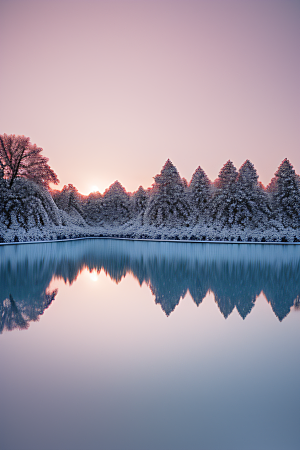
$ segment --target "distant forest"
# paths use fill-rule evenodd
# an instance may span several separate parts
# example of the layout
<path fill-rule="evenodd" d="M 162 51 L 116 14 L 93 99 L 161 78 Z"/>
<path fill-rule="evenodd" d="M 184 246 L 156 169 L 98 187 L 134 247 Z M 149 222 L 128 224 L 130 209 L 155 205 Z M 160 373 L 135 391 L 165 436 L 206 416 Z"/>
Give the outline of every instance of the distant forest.
<path fill-rule="evenodd" d="M 289 161 L 285 159 L 281 164 L 267 188 L 258 182 L 258 176 L 255 168 L 252 163 L 248 160 L 237 170 L 231 161 L 226 162 L 220 171 L 218 178 L 213 183 L 209 180 L 203 169 L 199 166 L 194 173 L 189 184 L 185 179 L 181 178 L 176 168 L 168 159 L 160 173 L 154 177 L 154 185 L 146 190 L 141 185 L 135 193 L 128 193 L 118 181 L 112 184 L 102 195 L 98 192 L 85 196 L 81 195 L 71 183 L 60 191 L 51 191 L 54 201 L 59 208 L 69 213 L 76 212 L 92 225 L 98 223 L 123 224 L 134 218 L 140 220 L 141 224 L 147 224 L 157 226 L 165 225 L 175 227 L 189 226 L 199 223 L 216 223 L 228 226 L 238 225 L 242 227 L 255 227 L 263 225 L 267 227 L 275 220 L 280 222 L 285 227 L 299 228 L 300 224 L 300 178 L 295 172 Z"/>
<path fill-rule="evenodd" d="M 48 159 L 41 155 L 42 149 L 30 143 L 30 139 L 23 136 L 3 135 L 0 140 L 0 238 L 3 242 L 65 239 L 84 236 L 117 237 L 141 239 L 210 240 L 260 242 L 300 242 L 300 178 L 287 158 L 281 163 L 267 188 L 258 182 L 258 174 L 253 164 L 247 159 L 238 171 L 231 161 L 227 161 L 221 169 L 218 177 L 213 183 L 200 166 L 195 171 L 189 184 L 180 174 L 170 160 L 166 161 L 160 173 L 155 176 L 153 185 L 145 190 L 141 185 L 136 192 L 130 193 L 116 180 L 103 194 L 97 192 L 83 197 L 71 183 L 60 190 L 50 189 L 49 183 L 57 184 L 59 180 L 48 164 Z"/>

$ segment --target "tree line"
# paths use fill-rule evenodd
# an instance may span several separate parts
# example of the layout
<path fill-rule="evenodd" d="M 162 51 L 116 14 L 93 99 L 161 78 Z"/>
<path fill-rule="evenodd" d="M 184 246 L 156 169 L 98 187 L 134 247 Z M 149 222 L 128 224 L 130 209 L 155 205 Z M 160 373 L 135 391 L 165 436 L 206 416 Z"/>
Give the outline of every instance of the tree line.
<path fill-rule="evenodd" d="M 117 224 L 125 223 L 133 219 L 139 220 L 141 225 L 147 224 L 157 226 L 181 227 L 204 223 L 216 223 L 229 227 L 236 225 L 243 227 L 265 227 L 278 221 L 285 227 L 299 228 L 300 224 L 300 179 L 290 162 L 286 158 L 280 165 L 269 185 L 265 188 L 258 180 L 257 172 L 253 164 L 248 160 L 237 170 L 231 161 L 227 161 L 221 169 L 217 180 L 211 182 L 201 167 L 197 167 L 189 184 L 181 177 L 176 168 L 168 159 L 160 173 L 154 177 L 154 184 L 147 190 L 140 186 L 136 192 L 129 194 L 117 180 L 102 195 L 98 192 L 85 196 L 81 195 L 73 185 L 64 186 L 62 190 L 52 192 L 53 198 L 58 207 L 71 214 L 77 212 L 90 224 L 102 223 Z"/>
<path fill-rule="evenodd" d="M 17 219 L 26 221 L 32 210 L 32 201 L 29 206 L 26 199 L 30 194 L 36 206 L 34 211 L 39 211 L 38 205 L 42 205 L 42 212 L 37 220 L 37 225 L 47 224 L 47 214 L 53 216 L 52 222 L 58 223 L 53 206 L 49 202 L 49 192 L 58 208 L 71 216 L 76 216 L 81 224 L 98 225 L 104 224 L 119 225 L 135 220 L 141 225 L 177 227 L 186 227 L 202 224 L 216 223 L 222 226 L 231 227 L 236 225 L 242 228 L 268 227 L 278 223 L 285 227 L 300 228 L 300 179 L 288 159 L 283 160 L 266 189 L 258 180 L 258 174 L 253 164 L 247 159 L 238 171 L 231 161 L 227 161 L 221 169 L 217 178 L 213 183 L 200 166 L 195 171 L 189 183 L 181 177 L 173 163 L 168 159 L 159 174 L 154 177 L 152 188 L 144 189 L 141 185 L 135 193 L 126 192 L 124 187 L 116 180 L 102 195 L 98 192 L 83 197 L 72 184 L 63 187 L 62 191 L 50 189 L 50 183 L 58 184 L 58 177 L 48 164 L 48 159 L 41 155 L 42 149 L 30 143 L 30 139 L 23 136 L 7 135 L 0 135 L 0 188 L 3 199 L 0 206 L 0 213 L 6 217 L 6 223 L 11 222 L 12 212 L 18 203 L 19 211 L 26 211 L 25 218 Z M 14 186 L 19 179 L 24 181 L 18 185 L 18 190 Z M 26 185 L 25 180 L 32 183 Z"/>

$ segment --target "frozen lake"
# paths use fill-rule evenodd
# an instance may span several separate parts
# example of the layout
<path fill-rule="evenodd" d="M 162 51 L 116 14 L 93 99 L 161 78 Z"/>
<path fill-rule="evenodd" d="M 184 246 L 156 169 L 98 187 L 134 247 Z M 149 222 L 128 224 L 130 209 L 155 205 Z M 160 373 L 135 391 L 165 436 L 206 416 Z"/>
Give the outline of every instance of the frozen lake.
<path fill-rule="evenodd" d="M 7 450 L 99 449 L 110 450 L 295 450 L 299 448 L 300 387 L 300 245 L 207 244 L 138 242 L 111 240 L 83 240 L 71 242 L 0 246 L 0 378 L 1 382 L 0 447 Z"/>

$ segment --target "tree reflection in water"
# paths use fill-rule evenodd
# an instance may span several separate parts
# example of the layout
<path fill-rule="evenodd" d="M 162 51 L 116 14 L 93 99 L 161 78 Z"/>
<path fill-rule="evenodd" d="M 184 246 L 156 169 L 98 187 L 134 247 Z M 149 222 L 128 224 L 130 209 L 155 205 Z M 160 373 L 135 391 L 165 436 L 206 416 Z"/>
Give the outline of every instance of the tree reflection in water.
<path fill-rule="evenodd" d="M 218 307 L 226 319 L 235 308 L 244 320 L 252 309 L 259 294 L 263 292 L 280 322 L 289 314 L 291 307 L 299 308 L 300 286 L 300 246 L 229 244 L 201 244 L 150 242 L 137 242 L 118 240 L 84 240 L 73 242 L 4 246 L 0 248 L 0 330 L 24 329 L 28 328 L 29 322 L 37 320 L 55 298 L 57 290 L 48 293 L 47 289 L 53 277 L 60 278 L 72 284 L 83 269 L 104 271 L 117 283 L 129 273 L 137 279 L 140 285 L 144 282 L 148 285 L 155 299 L 168 317 L 188 291 L 198 307 L 209 291 L 213 292 Z"/>

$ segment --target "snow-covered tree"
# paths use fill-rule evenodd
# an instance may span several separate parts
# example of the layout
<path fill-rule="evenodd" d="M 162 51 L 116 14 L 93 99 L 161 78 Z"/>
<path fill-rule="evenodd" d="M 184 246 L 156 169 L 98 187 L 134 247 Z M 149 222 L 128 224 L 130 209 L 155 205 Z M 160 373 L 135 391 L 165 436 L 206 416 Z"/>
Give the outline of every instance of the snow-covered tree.
<path fill-rule="evenodd" d="M 236 207 L 234 221 L 235 224 L 246 226 L 253 225 L 253 226 L 262 225 L 267 225 L 267 224 L 271 217 L 271 209 L 269 203 L 267 194 L 260 183 L 258 183 L 258 177 L 257 172 L 253 164 L 248 160 L 246 160 L 239 170 L 236 182 Z"/>
<path fill-rule="evenodd" d="M 85 219 L 89 222 L 92 223 L 96 223 L 100 221 L 101 215 L 102 199 L 102 195 L 98 192 L 93 192 L 83 199 L 82 203 L 82 207 L 84 214 Z"/>
<path fill-rule="evenodd" d="M 185 188 L 186 190 L 188 187 L 188 183 L 186 179 L 187 178 L 182 177 L 182 181 Z"/>
<path fill-rule="evenodd" d="M 144 216 L 144 222 L 158 226 L 163 225 L 178 226 L 186 224 L 189 218 L 189 207 L 188 200 L 184 184 L 176 168 L 168 158 L 160 173 L 154 177 L 155 182 L 153 186 L 148 204 Z"/>
<path fill-rule="evenodd" d="M 81 197 L 76 187 L 70 184 L 64 186 L 62 190 L 53 192 L 53 198 L 58 208 L 63 210 L 69 214 L 75 211 L 81 215 L 83 214 L 81 203 Z"/>
<path fill-rule="evenodd" d="M 15 180 L 13 185 L 10 189 L 7 181 L 0 191 L 0 221 L 8 228 L 17 227 L 21 227 L 27 230 L 33 227 L 42 227 L 49 224 L 60 225 L 61 221 L 59 211 L 50 194 L 45 188 L 29 180 L 19 178 Z"/>
<path fill-rule="evenodd" d="M 228 188 L 234 189 L 233 187 L 235 184 L 238 173 L 235 167 L 229 159 L 224 165 L 220 171 L 217 179 L 215 183 L 217 188 L 221 189 L 230 189 Z"/>
<path fill-rule="evenodd" d="M 208 216 L 209 210 L 209 206 L 211 198 L 212 191 L 211 190 L 211 185 L 210 181 L 202 168 L 199 166 L 196 170 L 193 175 L 188 189 L 188 193 L 191 212 L 191 214 L 195 222 L 200 220 L 198 219 L 206 220 Z"/>
<path fill-rule="evenodd" d="M 58 184 L 59 181 L 55 173 L 48 164 L 48 159 L 40 154 L 42 152 L 42 148 L 36 146 L 36 144 L 31 144 L 29 137 L 22 136 L 9 135 L 5 134 L 0 136 L 0 166 L 4 173 L 4 178 L 9 179 L 9 188 L 11 188 L 16 178 L 20 177 L 28 179 L 47 188 L 50 183 Z"/>
<path fill-rule="evenodd" d="M 290 227 L 296 228 L 300 226 L 300 193 L 299 176 L 296 174 L 294 169 L 288 159 L 284 159 L 280 165 L 274 177 L 271 181 L 267 189 L 271 197 L 272 207 L 274 212 L 275 218 L 281 221 L 285 227 L 292 226 Z"/>
<path fill-rule="evenodd" d="M 132 211 L 133 212 L 134 216 L 138 216 L 139 214 L 143 214 L 147 206 L 147 204 L 149 197 L 147 191 L 141 186 L 140 186 L 137 191 L 133 193 L 131 197 Z"/>
<path fill-rule="evenodd" d="M 62 191 L 56 191 L 52 192 L 53 198 L 57 206 L 61 212 L 61 216 L 63 225 L 72 225 L 85 226 L 84 213 L 82 207 L 82 196 L 75 187 L 71 184 L 63 186 Z"/>
<path fill-rule="evenodd" d="M 215 183 L 215 190 L 213 198 L 211 204 L 211 217 L 217 222 L 223 225 L 228 225 L 230 226 L 234 224 L 237 204 L 236 195 L 236 181 L 238 173 L 233 163 L 229 159 L 224 165 L 220 171 L 218 178 Z"/>
<path fill-rule="evenodd" d="M 120 181 L 115 181 L 104 193 L 101 206 L 101 219 L 105 222 L 112 224 L 121 224 L 126 222 L 130 219 L 132 214 L 131 209 L 130 197 L 123 186 L 118 182 Z"/>

